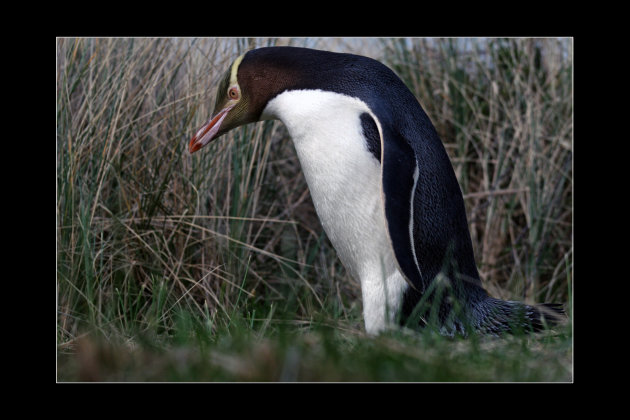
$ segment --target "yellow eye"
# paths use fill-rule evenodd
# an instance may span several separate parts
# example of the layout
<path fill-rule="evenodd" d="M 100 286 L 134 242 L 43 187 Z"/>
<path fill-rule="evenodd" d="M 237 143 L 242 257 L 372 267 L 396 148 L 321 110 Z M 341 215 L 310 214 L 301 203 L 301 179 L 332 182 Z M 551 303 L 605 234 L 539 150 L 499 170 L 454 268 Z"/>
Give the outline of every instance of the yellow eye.
<path fill-rule="evenodd" d="M 235 100 L 239 98 L 239 95 L 238 88 L 234 87 L 231 87 L 228 91 L 228 97 L 229 95 L 230 99 Z"/>

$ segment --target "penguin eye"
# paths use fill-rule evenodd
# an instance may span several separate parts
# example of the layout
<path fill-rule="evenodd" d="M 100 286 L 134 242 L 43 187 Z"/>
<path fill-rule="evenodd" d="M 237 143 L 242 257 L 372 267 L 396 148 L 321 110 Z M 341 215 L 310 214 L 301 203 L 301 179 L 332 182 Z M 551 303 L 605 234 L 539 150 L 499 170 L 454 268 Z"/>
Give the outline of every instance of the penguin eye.
<path fill-rule="evenodd" d="M 239 95 L 238 88 L 234 87 L 231 87 L 228 91 L 228 97 L 229 95 L 230 99 L 235 100 L 239 98 Z"/>

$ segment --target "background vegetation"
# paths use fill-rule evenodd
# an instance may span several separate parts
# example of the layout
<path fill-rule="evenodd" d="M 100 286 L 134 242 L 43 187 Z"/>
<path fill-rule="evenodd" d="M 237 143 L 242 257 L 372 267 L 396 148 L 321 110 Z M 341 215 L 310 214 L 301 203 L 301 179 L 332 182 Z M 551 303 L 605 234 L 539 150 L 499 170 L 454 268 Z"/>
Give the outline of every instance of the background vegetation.
<path fill-rule="evenodd" d="M 281 380 L 342 381 L 570 381 L 572 377 L 572 323 L 546 334 L 500 340 L 444 338 L 429 332 L 396 331 L 373 339 L 363 334 L 359 284 L 347 275 L 319 224 L 293 146 L 283 126 L 278 121 L 252 124 L 231 132 L 192 157 L 186 147 L 193 132 L 211 115 L 217 79 L 238 54 L 258 46 L 288 44 L 364 54 L 383 61 L 396 71 L 416 95 L 437 128 L 450 155 L 465 198 L 476 257 L 485 286 L 493 296 L 530 302 L 563 302 L 571 315 L 572 251 L 572 40 L 566 39 L 92 39 L 57 39 L 56 251 L 57 259 L 57 380 L 62 381 L 92 380 L 109 381 L 270 381 Z"/>

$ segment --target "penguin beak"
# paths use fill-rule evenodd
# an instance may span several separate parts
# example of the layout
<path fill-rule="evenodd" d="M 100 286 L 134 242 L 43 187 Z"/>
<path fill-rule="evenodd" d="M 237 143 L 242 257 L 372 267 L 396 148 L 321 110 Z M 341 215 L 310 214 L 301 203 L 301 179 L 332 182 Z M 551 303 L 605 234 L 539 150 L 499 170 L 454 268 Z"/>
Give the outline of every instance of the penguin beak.
<path fill-rule="evenodd" d="M 189 144 L 189 151 L 191 154 L 199 150 L 211 141 L 217 134 L 223 121 L 229 112 L 235 105 L 231 105 L 223 109 L 212 118 L 207 121 L 197 132 L 192 138 Z"/>

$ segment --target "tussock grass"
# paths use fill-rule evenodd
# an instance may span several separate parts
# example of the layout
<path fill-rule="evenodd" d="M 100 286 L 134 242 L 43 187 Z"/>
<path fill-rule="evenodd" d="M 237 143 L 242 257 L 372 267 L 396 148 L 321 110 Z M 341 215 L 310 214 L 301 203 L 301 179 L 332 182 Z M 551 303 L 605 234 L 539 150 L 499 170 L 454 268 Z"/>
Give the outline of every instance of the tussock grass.
<path fill-rule="evenodd" d="M 442 380 L 442 376 L 405 375 L 393 366 L 393 373 L 354 375 L 361 363 L 377 363 L 362 352 L 384 355 L 387 344 L 362 337 L 359 285 L 346 274 L 318 223 L 294 149 L 282 124 L 265 122 L 236 129 L 191 157 L 186 146 L 194 130 L 210 116 L 217 79 L 237 55 L 253 47 L 283 43 L 341 50 L 360 41 L 301 39 L 59 39 L 57 43 L 57 342 L 60 380 L 278 380 L 284 377 L 273 369 L 252 379 L 208 360 L 223 360 L 233 345 L 234 354 L 249 357 L 244 349 L 256 342 L 268 349 L 283 364 L 297 359 L 303 373 L 308 365 L 300 355 L 311 351 L 315 361 L 332 357 L 331 368 L 295 380 Z M 430 115 L 450 153 L 465 196 L 476 255 L 486 285 L 495 296 L 533 301 L 569 301 L 572 255 L 572 57 L 568 40 L 365 40 L 365 51 L 388 64 L 404 79 Z M 154 376 L 112 371 L 103 375 L 90 375 L 93 362 L 122 369 L 144 368 L 153 361 L 169 366 L 174 362 L 164 349 L 190 354 L 191 366 L 208 366 L 207 375 L 179 375 L 158 368 Z M 395 337 L 406 352 L 434 342 Z M 332 372 L 353 358 L 353 371 L 338 376 Z M 298 339 L 296 334 L 330 328 L 334 331 Z M 567 372 L 543 380 L 566 380 Z M 566 367 L 565 334 L 560 342 Z M 122 359 L 113 358 L 101 352 L 115 351 Z M 289 350 L 291 341 L 297 342 L 297 350 Z"/>
<path fill-rule="evenodd" d="M 191 131 L 210 115 L 214 84 L 236 54 L 251 46 L 241 40 L 95 39 L 58 40 L 58 138 L 57 153 L 58 175 L 58 273 L 61 339 L 73 338 L 82 319 L 93 325 L 114 324 L 143 319 L 157 307 L 166 311 L 157 318 L 167 327 L 169 306 L 183 305 L 198 313 L 230 315 L 238 295 L 242 295 L 241 303 L 261 290 L 265 301 L 287 297 L 280 289 L 307 287 L 318 305 L 323 301 L 305 276 L 323 259 L 334 260 L 334 254 L 318 256 L 318 244 L 323 242 L 312 207 L 303 212 L 308 221 L 304 229 L 294 214 L 306 207 L 308 195 L 295 158 L 286 151 L 290 145 L 286 136 L 275 141 L 272 155 L 272 139 L 279 127 L 268 124 L 237 131 L 194 158 L 185 150 Z M 162 293 L 168 302 L 159 301 Z M 299 282 L 285 280 L 289 276 Z"/>

